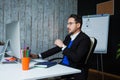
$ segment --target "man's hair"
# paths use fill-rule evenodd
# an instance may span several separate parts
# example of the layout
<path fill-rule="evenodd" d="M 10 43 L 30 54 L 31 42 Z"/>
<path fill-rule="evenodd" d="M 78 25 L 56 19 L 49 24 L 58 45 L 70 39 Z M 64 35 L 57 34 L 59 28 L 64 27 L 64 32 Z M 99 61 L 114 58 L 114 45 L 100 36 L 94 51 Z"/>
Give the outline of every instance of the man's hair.
<path fill-rule="evenodd" d="M 82 17 L 80 15 L 72 14 L 67 18 L 74 18 L 76 22 L 76 23 L 80 23 L 82 27 Z"/>

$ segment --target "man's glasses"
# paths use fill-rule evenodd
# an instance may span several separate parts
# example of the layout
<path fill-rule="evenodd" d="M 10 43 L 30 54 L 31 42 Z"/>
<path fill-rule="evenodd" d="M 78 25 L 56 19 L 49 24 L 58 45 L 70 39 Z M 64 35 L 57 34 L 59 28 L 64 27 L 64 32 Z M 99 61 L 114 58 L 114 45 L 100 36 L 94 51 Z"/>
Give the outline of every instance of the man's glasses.
<path fill-rule="evenodd" d="M 67 23 L 67 25 L 77 24 L 75 23 L 77 22 L 71 22 Z"/>

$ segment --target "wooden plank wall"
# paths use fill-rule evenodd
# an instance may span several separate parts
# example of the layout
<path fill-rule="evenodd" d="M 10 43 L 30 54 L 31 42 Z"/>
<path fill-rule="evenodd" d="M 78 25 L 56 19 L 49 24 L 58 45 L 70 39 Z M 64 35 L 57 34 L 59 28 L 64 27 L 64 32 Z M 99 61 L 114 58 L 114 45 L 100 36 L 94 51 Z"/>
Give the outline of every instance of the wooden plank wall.
<path fill-rule="evenodd" d="M 10 22 L 18 20 L 20 23 L 20 32 L 21 44 L 21 48 L 23 47 L 24 43 L 28 46 L 30 46 L 33 52 L 38 53 L 42 52 L 48 49 L 53 47 L 54 45 L 54 40 L 58 38 L 62 39 L 62 41 L 67 33 L 67 27 L 66 29 L 67 19 L 70 14 L 78 13 L 77 12 L 77 0 L 0 0 L 0 41 L 5 41 L 5 24 L 10 23 Z"/>

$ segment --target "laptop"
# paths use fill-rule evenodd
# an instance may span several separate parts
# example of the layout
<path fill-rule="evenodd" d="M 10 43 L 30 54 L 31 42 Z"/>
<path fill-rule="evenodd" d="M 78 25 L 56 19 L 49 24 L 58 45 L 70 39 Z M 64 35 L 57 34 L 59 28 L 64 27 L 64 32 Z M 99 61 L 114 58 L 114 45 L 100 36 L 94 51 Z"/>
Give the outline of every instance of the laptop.
<path fill-rule="evenodd" d="M 4 60 L 4 56 L 8 45 L 8 40 L 2 48 L 1 46 L 0 53 L 0 63 Z"/>

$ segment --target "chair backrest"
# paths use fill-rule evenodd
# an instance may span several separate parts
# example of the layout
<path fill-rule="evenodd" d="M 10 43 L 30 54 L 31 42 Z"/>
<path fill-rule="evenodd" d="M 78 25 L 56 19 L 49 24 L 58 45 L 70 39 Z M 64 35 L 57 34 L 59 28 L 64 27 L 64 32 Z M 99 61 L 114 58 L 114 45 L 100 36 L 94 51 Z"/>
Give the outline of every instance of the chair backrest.
<path fill-rule="evenodd" d="M 94 51 L 97 43 L 97 39 L 94 37 L 90 37 L 91 44 L 89 52 L 85 61 L 85 63 L 86 65 L 90 56 Z"/>

